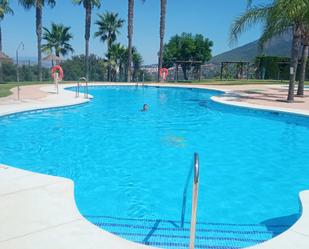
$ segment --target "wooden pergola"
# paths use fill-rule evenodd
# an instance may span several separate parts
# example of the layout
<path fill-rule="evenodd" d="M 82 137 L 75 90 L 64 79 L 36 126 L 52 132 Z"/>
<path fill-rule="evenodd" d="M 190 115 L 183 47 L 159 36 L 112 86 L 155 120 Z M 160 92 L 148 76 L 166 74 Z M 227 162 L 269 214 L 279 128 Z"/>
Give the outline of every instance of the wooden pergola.
<path fill-rule="evenodd" d="M 278 62 L 274 62 L 278 65 L 279 70 L 278 71 L 277 80 L 281 80 L 282 83 L 283 79 L 281 79 L 281 74 L 283 71 L 285 66 L 290 66 L 291 62 L 289 61 L 276 61 Z M 298 66 L 300 66 L 302 62 L 300 59 L 298 62 Z"/>
<path fill-rule="evenodd" d="M 179 65 L 183 64 L 187 64 L 191 66 L 192 64 L 197 65 L 198 65 L 198 79 L 200 82 L 201 78 L 201 67 L 203 63 L 202 61 L 195 61 L 191 60 L 189 61 L 176 61 L 175 64 L 176 66 L 175 81 L 178 82 L 178 79 Z"/>
<path fill-rule="evenodd" d="M 250 62 L 238 61 L 223 61 L 225 62 L 221 62 L 220 79 L 223 80 L 223 69 L 226 67 L 228 70 L 228 67 L 231 63 L 232 65 L 237 64 L 235 65 L 240 66 L 240 75 L 243 75 L 244 69 L 246 68 L 247 81 L 249 78 L 249 70 Z"/>

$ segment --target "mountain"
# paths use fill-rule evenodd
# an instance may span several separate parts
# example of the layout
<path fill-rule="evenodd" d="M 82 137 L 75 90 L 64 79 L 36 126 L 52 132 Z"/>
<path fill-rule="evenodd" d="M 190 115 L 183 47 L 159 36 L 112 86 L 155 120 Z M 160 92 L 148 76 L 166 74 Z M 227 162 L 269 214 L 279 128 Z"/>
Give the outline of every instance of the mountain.
<path fill-rule="evenodd" d="M 258 40 L 253 42 L 252 42 L 240 47 L 231 50 L 215 56 L 211 59 L 210 63 L 219 63 L 225 61 L 254 61 L 255 57 L 263 54 L 259 50 Z M 287 32 L 279 36 L 276 36 L 266 43 L 263 55 L 271 56 L 290 57 L 291 50 L 292 38 L 291 32 Z"/>

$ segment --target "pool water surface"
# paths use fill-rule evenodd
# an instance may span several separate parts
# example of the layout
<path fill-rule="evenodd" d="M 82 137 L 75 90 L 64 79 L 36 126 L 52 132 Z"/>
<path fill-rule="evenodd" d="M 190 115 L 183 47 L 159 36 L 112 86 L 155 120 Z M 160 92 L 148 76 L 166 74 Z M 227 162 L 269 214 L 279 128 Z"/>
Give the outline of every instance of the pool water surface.
<path fill-rule="evenodd" d="M 180 88 L 136 87 L 90 87 L 88 92 L 95 97 L 90 103 L 74 107 L 31 112 L 7 116 L 0 118 L 0 162 L 31 171 L 70 178 L 75 181 L 75 196 L 77 205 L 81 213 L 98 226 L 126 238 L 146 244 L 169 248 L 182 248 L 188 245 L 188 223 L 185 228 L 179 227 L 185 181 L 192 163 L 193 153 L 198 151 L 200 158 L 200 181 L 198 213 L 198 234 L 197 243 L 199 248 L 239 248 L 260 243 L 275 236 L 293 224 L 299 216 L 299 207 L 298 192 L 309 188 L 309 119 L 301 116 L 259 111 L 222 105 L 214 102 L 210 98 L 221 93 L 216 91 Z M 190 220 L 190 208 L 191 188 L 189 188 L 186 215 L 186 221 Z M 146 102 L 150 109 L 146 112 L 140 111 Z"/>

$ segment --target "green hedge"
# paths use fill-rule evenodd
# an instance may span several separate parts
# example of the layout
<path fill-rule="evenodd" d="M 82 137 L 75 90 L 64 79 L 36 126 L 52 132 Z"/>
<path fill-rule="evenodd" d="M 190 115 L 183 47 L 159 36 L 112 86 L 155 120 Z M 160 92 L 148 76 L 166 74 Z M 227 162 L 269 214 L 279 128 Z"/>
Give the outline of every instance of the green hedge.
<path fill-rule="evenodd" d="M 255 61 L 256 71 L 256 78 L 259 79 L 263 79 L 282 80 L 287 80 L 289 79 L 290 69 L 290 58 L 285 57 L 263 56 L 259 56 L 261 57 L 256 57 Z M 306 78 L 307 80 L 309 77 L 309 63 L 307 63 Z M 297 71 L 297 79 L 299 78 L 300 64 Z"/>
<path fill-rule="evenodd" d="M 36 81 L 38 78 L 38 72 L 37 65 L 20 65 L 19 68 L 19 77 L 21 82 L 32 81 Z M 2 80 L 0 76 L 0 78 L 2 82 L 16 82 L 17 80 L 17 76 L 16 65 L 10 62 L 3 62 L 1 63 L 2 67 L 0 69 L 0 74 L 2 70 Z M 47 81 L 51 80 L 51 76 L 50 69 L 44 68 L 42 68 L 42 72 L 43 80 Z"/>

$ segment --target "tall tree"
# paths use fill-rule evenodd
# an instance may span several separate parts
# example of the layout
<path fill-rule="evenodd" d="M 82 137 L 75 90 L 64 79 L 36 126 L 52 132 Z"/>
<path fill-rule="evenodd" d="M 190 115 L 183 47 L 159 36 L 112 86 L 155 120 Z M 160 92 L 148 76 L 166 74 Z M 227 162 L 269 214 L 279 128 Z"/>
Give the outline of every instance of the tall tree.
<path fill-rule="evenodd" d="M 38 61 L 38 80 L 42 82 L 42 54 L 41 50 L 42 34 L 42 22 L 43 8 L 46 4 L 52 7 L 54 7 L 57 1 L 53 0 L 19 0 L 19 3 L 26 9 L 28 9 L 35 8 L 36 16 L 36 29 L 37 41 Z"/>
<path fill-rule="evenodd" d="M 232 26 L 230 36 L 232 41 L 237 40 L 238 36 L 249 27 L 257 23 L 264 23 L 264 30 L 260 40 L 262 44 L 267 41 L 275 35 L 281 34 L 289 29 L 292 29 L 293 37 L 291 53 L 291 61 L 290 66 L 291 70 L 290 77 L 287 101 L 290 102 L 294 101 L 294 92 L 296 75 L 298 64 L 301 46 L 302 26 L 308 21 L 309 1 L 307 0 L 274 0 L 271 4 L 267 5 L 250 6 L 245 13 L 236 19 Z M 252 0 L 248 2 L 251 4 Z"/>
<path fill-rule="evenodd" d="M 211 49 L 214 43 L 207 38 L 200 34 L 194 35 L 190 33 L 182 33 L 181 35 L 177 35 L 173 36 L 165 46 L 164 51 L 164 61 L 163 65 L 166 67 L 170 67 L 174 65 L 176 61 L 184 61 L 181 65 L 185 81 L 189 79 L 187 73 L 191 68 L 191 64 L 185 62 L 196 61 L 200 61 L 202 64 L 211 59 Z M 192 65 L 196 68 L 199 65 Z"/>
<path fill-rule="evenodd" d="M 65 56 L 70 52 L 74 52 L 74 50 L 71 45 L 70 42 L 73 37 L 71 33 L 70 32 L 70 27 L 67 27 L 63 26 L 65 25 L 52 23 L 51 30 L 50 30 L 45 27 L 43 28 L 44 32 L 43 34 L 43 38 L 46 42 L 47 43 L 42 45 L 42 51 L 49 53 L 55 53 L 56 56 Z"/>
<path fill-rule="evenodd" d="M 161 0 L 161 5 L 160 22 L 160 46 L 158 62 L 158 82 L 160 79 L 160 69 L 162 68 L 163 62 L 163 58 L 164 40 L 165 32 L 166 20 L 166 16 L 167 0 Z"/>
<path fill-rule="evenodd" d="M 89 43 L 91 27 L 91 21 L 92 9 L 95 7 L 100 8 L 101 4 L 101 0 L 73 0 L 74 3 L 79 5 L 83 5 L 83 6 L 85 9 L 85 60 L 86 74 L 87 80 L 89 77 Z"/>
<path fill-rule="evenodd" d="M 119 74 L 118 75 L 118 81 L 122 81 L 123 79 L 124 64 L 125 65 L 126 65 L 127 55 L 127 50 L 124 46 L 119 43 L 115 43 L 117 44 L 112 44 L 108 52 L 107 57 L 108 58 L 109 58 L 113 61 L 115 61 L 116 66 L 117 64 Z M 116 80 L 116 77 L 113 79 Z"/>
<path fill-rule="evenodd" d="M 301 44 L 304 30 L 305 31 L 304 27 L 308 24 L 309 18 L 309 0 L 276 0 L 273 4 L 273 6 L 269 12 L 266 21 L 265 29 L 261 38 L 261 43 L 264 43 L 272 37 L 272 36 L 286 32 L 288 30 L 292 30 L 293 37 L 292 42 L 291 58 L 290 67 L 291 72 L 290 75 L 288 95 L 287 100 L 289 102 L 293 102 L 294 100 L 296 75 L 302 48 Z M 304 75 L 307 67 L 303 67 Z M 299 88 L 301 85 L 299 83 Z"/>
<path fill-rule="evenodd" d="M 0 0 L 0 50 L 2 53 L 3 49 L 2 31 L 2 27 L 1 24 L 6 14 L 10 14 L 13 15 L 14 13 L 12 9 L 11 9 L 9 4 L 9 0 Z M 3 82 L 3 75 L 2 62 L 0 62 L 0 83 Z"/>
<path fill-rule="evenodd" d="M 134 0 L 128 0 L 128 53 L 127 72 L 127 82 L 131 82 L 131 76 L 132 58 L 132 49 L 133 27 L 134 9 Z"/>
<path fill-rule="evenodd" d="M 307 24 L 303 26 L 303 36 L 302 40 L 303 46 L 301 64 L 300 77 L 298 86 L 297 95 L 298 96 L 304 96 L 304 87 L 306 74 L 306 70 L 308 58 L 309 50 L 309 25 Z"/>
<path fill-rule="evenodd" d="M 128 0 L 128 36 L 127 34 L 128 42 L 128 52 L 127 69 L 127 73 L 126 71 L 127 77 L 127 81 L 129 82 L 131 81 L 132 73 L 132 68 L 133 50 L 133 46 L 132 42 L 133 36 L 133 28 L 134 10 L 134 0 Z M 145 0 L 142 0 L 140 1 L 145 2 Z"/>
<path fill-rule="evenodd" d="M 96 21 L 96 25 L 98 26 L 98 30 L 95 34 L 95 37 L 99 37 L 102 42 L 106 42 L 107 43 L 108 51 L 107 56 L 109 56 L 109 52 L 111 48 L 111 47 L 116 40 L 118 34 L 120 34 L 120 28 L 123 26 L 124 20 L 118 17 L 118 13 L 106 12 L 106 13 L 98 15 L 99 19 L 100 20 Z M 108 79 L 110 82 L 111 78 L 111 68 L 109 65 L 108 74 Z"/>

